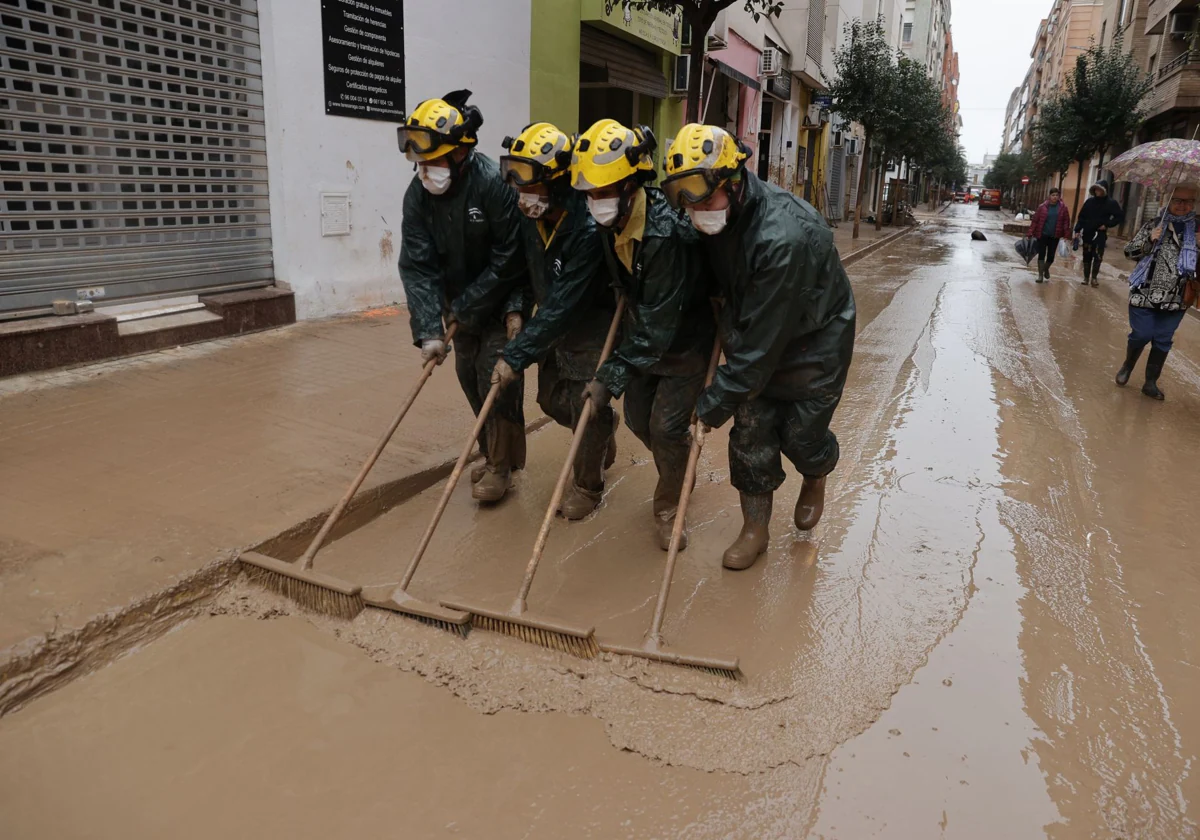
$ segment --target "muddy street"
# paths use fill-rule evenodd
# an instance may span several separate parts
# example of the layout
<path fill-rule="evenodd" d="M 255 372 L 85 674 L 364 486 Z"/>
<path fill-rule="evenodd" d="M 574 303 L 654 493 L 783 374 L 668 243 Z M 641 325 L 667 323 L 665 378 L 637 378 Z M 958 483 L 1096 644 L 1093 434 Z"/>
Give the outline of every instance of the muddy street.
<path fill-rule="evenodd" d="M 1163 377 L 1164 403 L 1112 383 L 1126 346 L 1126 293 L 1116 268 L 1106 268 L 1099 288 L 1081 287 L 1069 264 L 1056 264 L 1050 284 L 1036 285 L 995 214 L 954 204 L 850 269 L 859 311 L 855 361 L 835 425 L 843 450 L 819 528 L 804 536 L 790 522 L 801 479 L 793 471 L 777 496 L 768 555 L 745 573 L 722 570 L 721 553 L 741 527 L 737 493 L 729 483 L 725 427 L 705 445 L 689 519 L 691 544 L 680 558 L 664 631 L 672 647 L 740 659 L 744 677 L 736 681 L 620 656 L 584 661 L 477 629 L 464 640 L 391 613 L 368 610 L 351 622 L 312 616 L 238 578 L 219 588 L 197 616 L 0 719 L 0 837 L 121 838 L 244 836 L 930 838 L 1183 838 L 1199 836 L 1200 570 L 1194 526 L 1200 475 L 1200 319 L 1186 318 Z M 530 608 L 594 626 L 598 638 L 636 645 L 650 622 L 663 565 L 648 512 L 656 478 L 648 451 L 622 426 L 602 506 L 581 523 L 555 522 Z M 460 484 L 411 588 L 429 600 L 454 596 L 504 606 L 515 593 L 570 439 L 552 423 L 530 433 L 528 462 L 508 500 L 481 509 Z M 395 585 L 442 491 L 438 482 L 337 538 L 318 558 L 318 568 L 367 586 Z M 417 428 L 426 436 L 443 424 L 427 412 Z M 451 438 L 467 431 L 459 410 Z"/>

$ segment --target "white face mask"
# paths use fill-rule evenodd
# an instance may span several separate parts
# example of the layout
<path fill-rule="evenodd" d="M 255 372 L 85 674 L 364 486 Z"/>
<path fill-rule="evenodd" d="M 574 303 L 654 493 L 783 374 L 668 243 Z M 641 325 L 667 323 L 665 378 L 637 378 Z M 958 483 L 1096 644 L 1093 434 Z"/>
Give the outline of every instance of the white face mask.
<path fill-rule="evenodd" d="M 538 219 L 542 217 L 550 207 L 550 202 L 548 197 L 526 192 L 519 192 L 518 206 L 522 213 L 531 219 Z"/>
<path fill-rule="evenodd" d="M 594 199 L 589 195 L 587 201 L 588 209 L 597 223 L 605 227 L 611 227 L 618 221 L 620 201 L 617 197 L 601 199 Z"/>
<path fill-rule="evenodd" d="M 449 167 L 432 166 L 427 164 L 418 164 L 418 177 L 426 189 L 433 195 L 443 195 L 451 186 L 452 175 Z"/>
<path fill-rule="evenodd" d="M 707 235 L 717 235 L 727 226 L 727 210 L 720 210 L 702 211 L 688 208 L 687 212 L 693 226 L 701 233 Z"/>

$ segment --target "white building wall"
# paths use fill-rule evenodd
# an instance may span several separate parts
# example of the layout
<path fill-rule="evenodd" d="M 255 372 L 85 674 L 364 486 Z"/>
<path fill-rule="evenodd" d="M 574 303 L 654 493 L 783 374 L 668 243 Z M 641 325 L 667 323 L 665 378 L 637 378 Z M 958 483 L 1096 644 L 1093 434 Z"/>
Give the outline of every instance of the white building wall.
<path fill-rule="evenodd" d="M 275 279 L 295 291 L 298 318 L 315 318 L 404 300 L 397 267 L 403 194 L 414 172 L 396 146 L 396 123 L 329 116 L 324 113 L 321 3 L 290 0 L 259 0 Z M 480 133 L 480 149 L 493 158 L 500 154 L 500 140 L 528 123 L 531 12 L 529 0 L 404 0 L 406 111 L 421 101 L 463 87 L 475 91 L 471 101 L 482 109 L 486 121 Z M 321 237 L 320 192 L 341 191 L 350 193 L 352 229 L 349 236 Z"/>

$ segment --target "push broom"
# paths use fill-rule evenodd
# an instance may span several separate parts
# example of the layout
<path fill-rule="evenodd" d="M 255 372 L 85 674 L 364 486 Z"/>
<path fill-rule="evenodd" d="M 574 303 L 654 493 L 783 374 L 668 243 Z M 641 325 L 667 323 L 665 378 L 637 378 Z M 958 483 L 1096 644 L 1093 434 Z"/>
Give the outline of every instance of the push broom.
<path fill-rule="evenodd" d="M 740 672 L 737 658 L 727 660 L 665 649 L 662 628 L 684 526 L 686 512 L 691 496 L 704 439 L 703 425 L 693 416 L 692 442 L 668 551 L 660 590 L 650 628 L 642 646 L 625 646 L 603 642 L 598 643 L 599 649 L 608 653 L 627 655 L 694 668 L 715 675 L 737 680 Z M 708 368 L 705 384 L 710 385 L 714 377 L 720 354 L 720 338 L 714 344 Z"/>
<path fill-rule="evenodd" d="M 239 562 L 251 580 L 294 601 L 310 610 L 348 619 L 354 618 L 364 607 L 360 586 L 313 570 L 315 557 L 391 439 L 437 365 L 437 359 L 431 359 L 424 364 L 418 379 L 393 420 L 382 436 L 343 496 L 330 513 L 300 559 L 292 564 L 257 552 L 244 552 L 239 555 Z M 449 343 L 457 332 L 458 323 L 452 323 L 446 332 L 444 342 Z"/>
<path fill-rule="evenodd" d="M 546 546 L 550 530 L 559 506 L 586 428 L 594 413 L 592 400 L 585 400 L 578 419 L 570 446 L 541 526 L 517 596 L 508 610 L 453 600 L 442 600 L 443 607 L 471 614 L 473 626 L 514 637 L 586 659 L 593 659 L 599 653 L 593 627 L 574 624 L 548 616 L 529 612 L 527 598 Z M 600 357 L 601 365 L 612 352 L 625 306 L 624 296 L 619 299 Z"/>
<path fill-rule="evenodd" d="M 467 439 L 429 523 L 399 583 L 385 598 L 376 599 L 366 595 L 362 598 L 367 605 L 403 614 L 435 627 L 466 636 L 470 628 L 471 617 L 468 613 L 416 598 L 408 593 L 407 589 L 421 561 L 469 459 L 500 391 L 500 386 L 498 382 L 490 388 L 470 435 Z"/>

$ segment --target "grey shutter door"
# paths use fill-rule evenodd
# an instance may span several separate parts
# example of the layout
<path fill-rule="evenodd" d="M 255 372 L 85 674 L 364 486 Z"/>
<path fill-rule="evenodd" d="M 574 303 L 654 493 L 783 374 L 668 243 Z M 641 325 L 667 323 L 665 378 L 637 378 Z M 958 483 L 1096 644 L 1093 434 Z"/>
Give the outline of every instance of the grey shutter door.
<path fill-rule="evenodd" d="M 0 313 L 45 309 L 54 300 L 99 296 L 99 300 L 270 284 L 272 272 L 265 133 L 256 0 L 2 0 L 0 15 Z"/>
<path fill-rule="evenodd" d="M 832 149 L 829 183 L 829 209 L 828 216 L 839 221 L 843 215 L 843 199 L 845 192 L 844 175 L 846 155 L 844 147 L 840 146 Z"/>
<path fill-rule="evenodd" d="M 607 73 L 607 85 L 660 99 L 668 97 L 667 83 L 657 56 L 598 29 L 585 25 L 581 27 L 580 49 L 580 63 L 605 69 Z"/>

